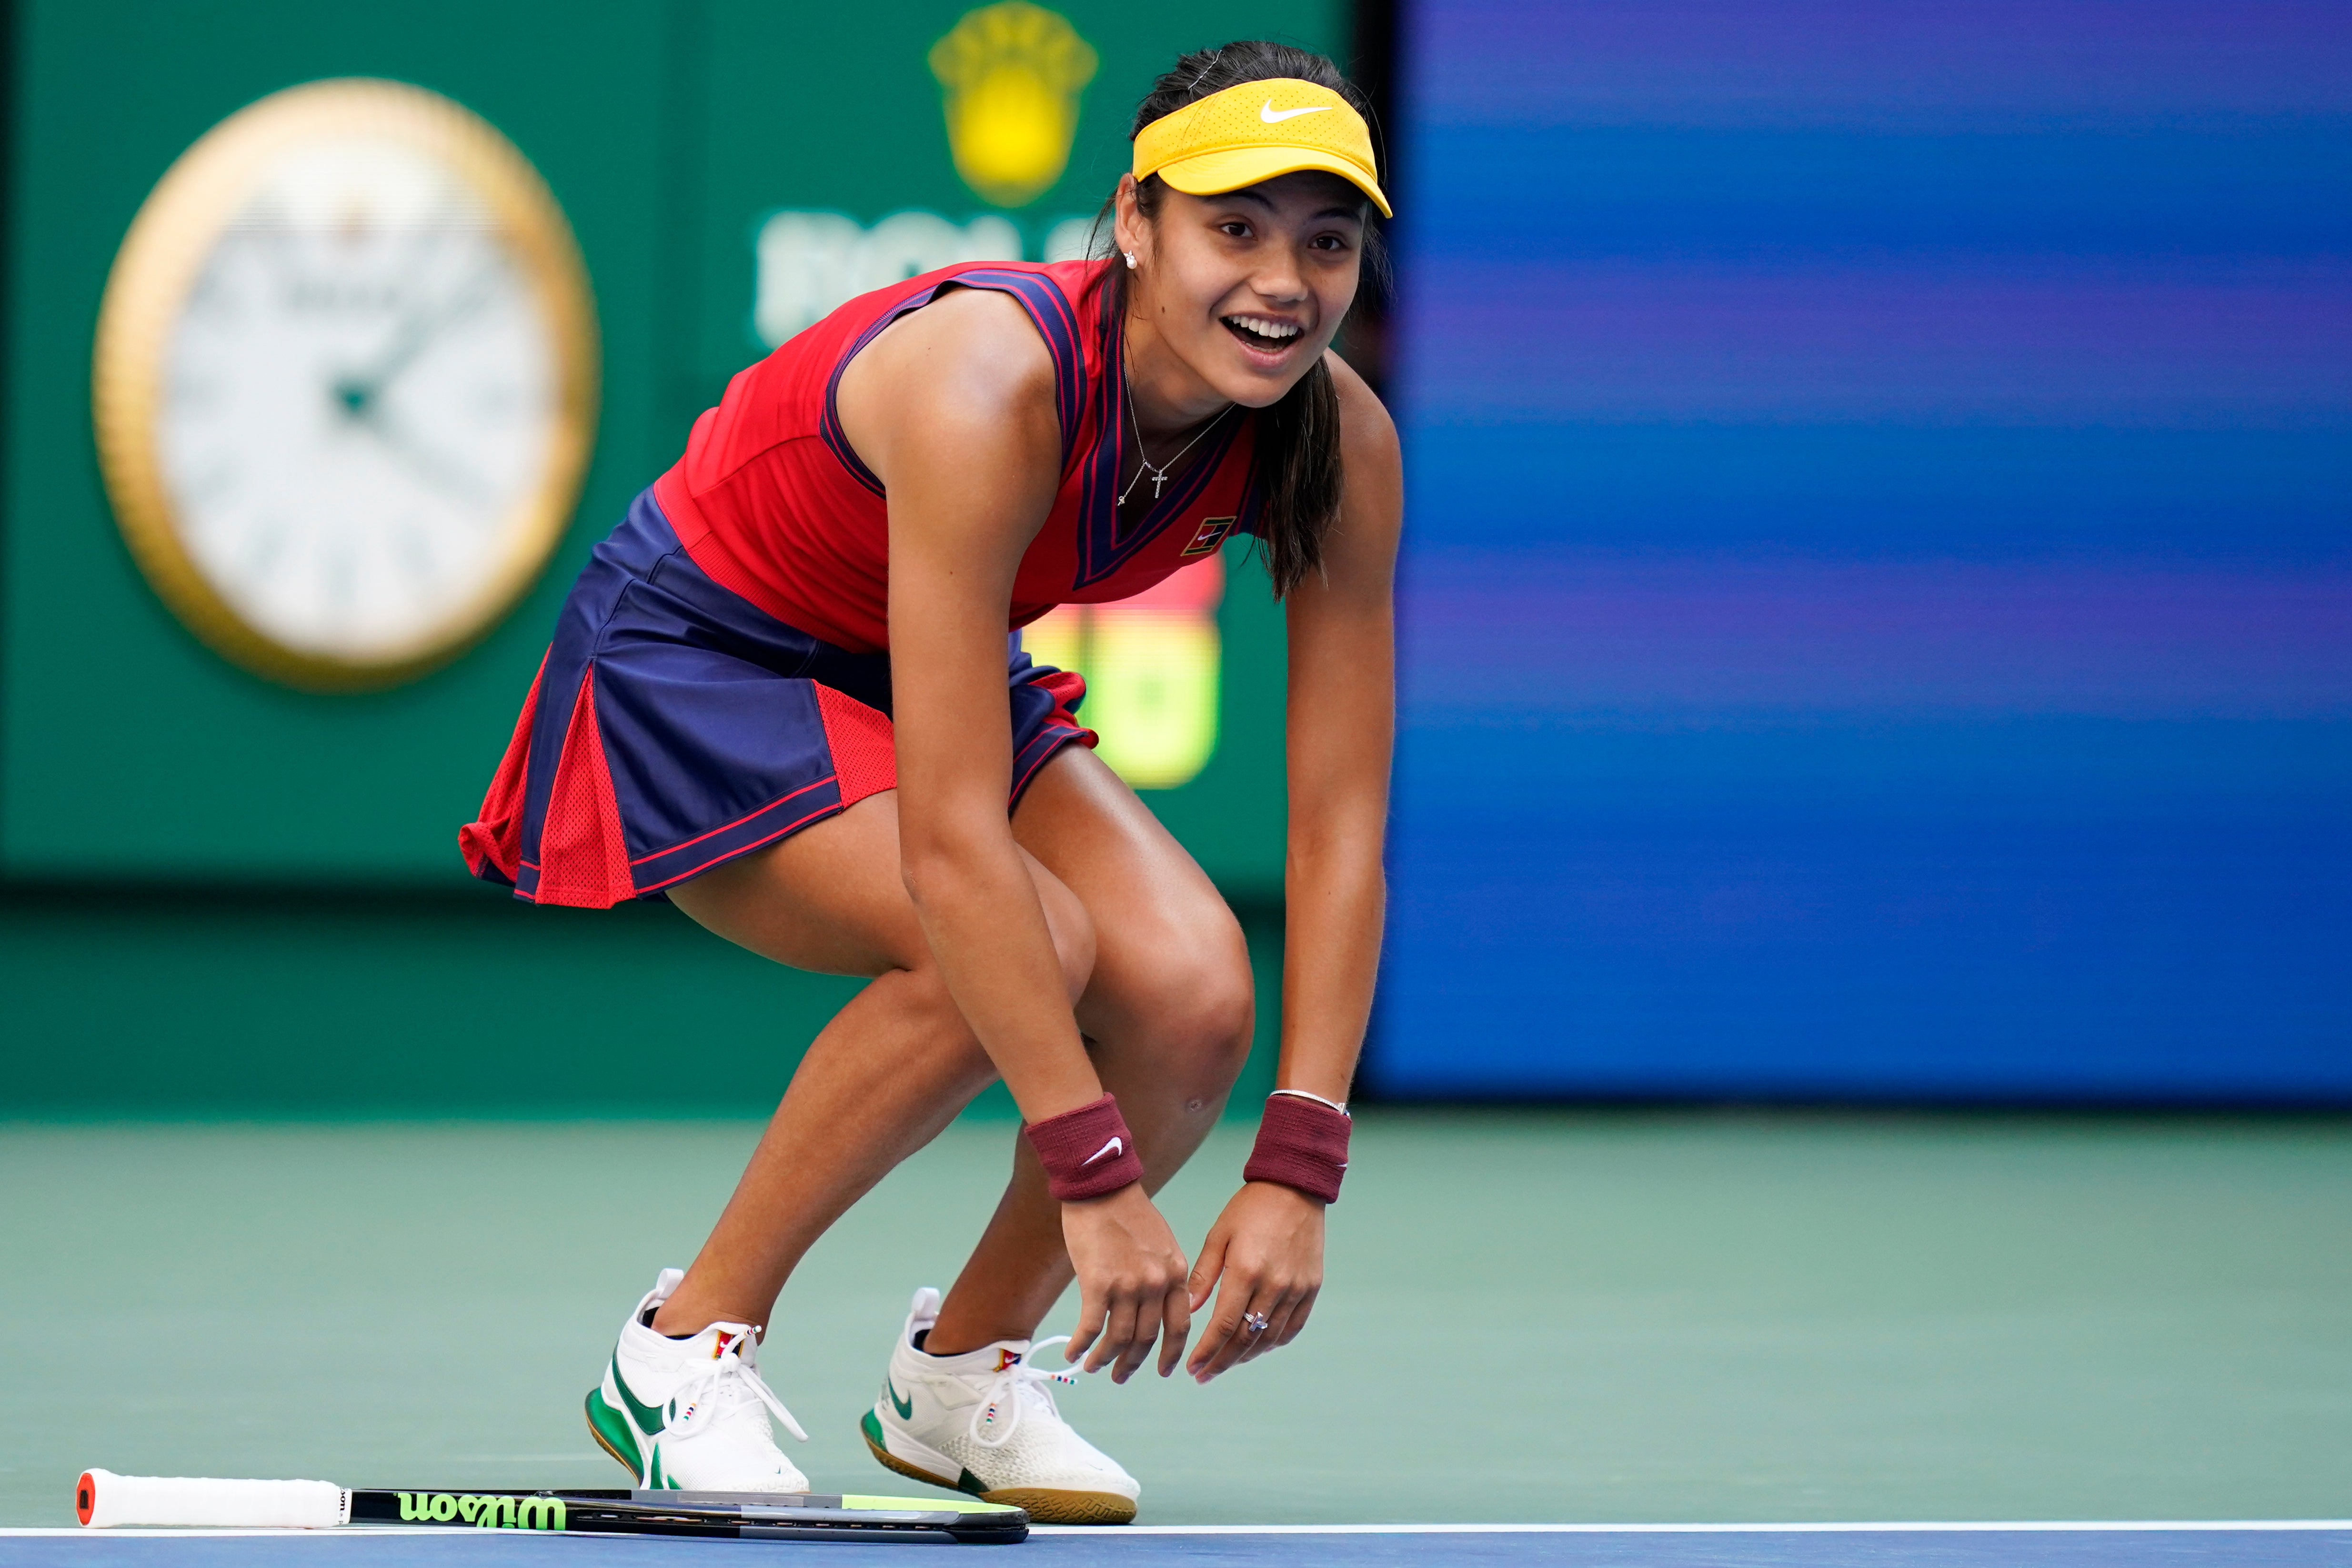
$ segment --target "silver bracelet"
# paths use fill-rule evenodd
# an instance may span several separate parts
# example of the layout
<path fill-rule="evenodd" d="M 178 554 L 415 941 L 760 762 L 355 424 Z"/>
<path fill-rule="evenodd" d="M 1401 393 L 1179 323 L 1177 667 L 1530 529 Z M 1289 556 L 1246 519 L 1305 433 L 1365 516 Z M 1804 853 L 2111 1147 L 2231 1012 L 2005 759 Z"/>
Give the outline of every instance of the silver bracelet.
<path fill-rule="evenodd" d="M 1344 1116 L 1349 1115 L 1345 1105 L 1306 1090 L 1294 1089 L 1277 1089 L 1269 1095 L 1284 1095 L 1305 1100 L 1326 1106 Z"/>

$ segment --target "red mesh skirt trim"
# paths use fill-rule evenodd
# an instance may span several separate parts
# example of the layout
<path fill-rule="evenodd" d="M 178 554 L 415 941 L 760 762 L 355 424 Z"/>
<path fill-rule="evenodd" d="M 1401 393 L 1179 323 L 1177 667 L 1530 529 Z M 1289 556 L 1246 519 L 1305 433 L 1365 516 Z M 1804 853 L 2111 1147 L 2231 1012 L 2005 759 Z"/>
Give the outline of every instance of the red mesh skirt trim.
<path fill-rule="evenodd" d="M 594 670 L 593 665 L 583 677 L 554 776 L 540 840 L 541 859 L 535 902 L 605 909 L 636 896 L 610 772 L 598 728 L 594 706 Z"/>
<path fill-rule="evenodd" d="M 891 719 L 878 710 L 829 687 L 819 684 L 815 688 L 820 717 L 839 785 L 840 804 L 845 808 L 869 795 L 897 788 L 894 732 Z"/>
<path fill-rule="evenodd" d="M 478 878 L 491 875 L 512 886 L 520 878 L 521 823 L 529 763 L 530 742 L 547 659 L 544 653 L 513 734 L 486 795 L 477 820 L 460 827 L 459 845 L 470 870 Z"/>
<path fill-rule="evenodd" d="M 1084 678 L 1076 671 L 1057 670 L 1034 679 L 1032 683 L 1052 695 L 1055 699 L 1058 716 L 1075 725 L 1073 711 L 1084 699 L 1087 689 Z"/>

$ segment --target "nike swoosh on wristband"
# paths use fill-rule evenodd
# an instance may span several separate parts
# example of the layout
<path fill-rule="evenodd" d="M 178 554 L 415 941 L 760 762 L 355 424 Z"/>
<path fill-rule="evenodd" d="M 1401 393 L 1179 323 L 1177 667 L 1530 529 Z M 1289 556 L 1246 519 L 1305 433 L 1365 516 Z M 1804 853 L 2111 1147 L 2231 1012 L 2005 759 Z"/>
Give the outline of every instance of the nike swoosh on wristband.
<path fill-rule="evenodd" d="M 1115 1156 L 1123 1152 L 1124 1147 L 1122 1139 L 1115 1135 L 1099 1150 L 1082 1163 L 1082 1168 L 1088 1166 L 1107 1156 Z"/>
<path fill-rule="evenodd" d="M 1312 106 L 1279 110 L 1275 110 L 1269 99 L 1262 108 L 1260 117 L 1263 122 L 1272 124 L 1307 114 L 1329 111 L 1330 106 Z"/>

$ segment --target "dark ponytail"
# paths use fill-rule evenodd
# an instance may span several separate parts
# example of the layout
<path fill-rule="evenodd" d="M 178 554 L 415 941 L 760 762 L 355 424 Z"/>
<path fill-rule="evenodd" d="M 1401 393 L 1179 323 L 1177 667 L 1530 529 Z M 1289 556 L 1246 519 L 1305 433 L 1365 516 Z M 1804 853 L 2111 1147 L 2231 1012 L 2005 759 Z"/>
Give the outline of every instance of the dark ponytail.
<path fill-rule="evenodd" d="M 1320 567 L 1324 536 L 1339 512 L 1344 481 L 1338 395 L 1328 366 L 1319 360 L 1280 401 L 1257 412 L 1252 483 L 1258 507 L 1256 524 L 1276 597 L 1286 595 Z M 1158 79 L 1138 107 L 1129 136 L 1186 104 L 1244 83 L 1274 79 L 1302 79 L 1336 91 L 1370 121 L 1370 100 L 1327 58 L 1295 47 L 1263 41 L 1244 41 L 1186 55 Z M 1386 256 L 1368 210 L 1357 299 L 1387 287 Z M 1115 266 L 1105 269 L 1106 319 L 1124 322 L 1129 300 L 1128 270 Z M 1155 174 L 1139 183 L 1137 205 L 1147 219 L 1155 219 L 1167 187 Z M 1114 201 L 1097 217 L 1091 254 L 1108 257 Z"/>

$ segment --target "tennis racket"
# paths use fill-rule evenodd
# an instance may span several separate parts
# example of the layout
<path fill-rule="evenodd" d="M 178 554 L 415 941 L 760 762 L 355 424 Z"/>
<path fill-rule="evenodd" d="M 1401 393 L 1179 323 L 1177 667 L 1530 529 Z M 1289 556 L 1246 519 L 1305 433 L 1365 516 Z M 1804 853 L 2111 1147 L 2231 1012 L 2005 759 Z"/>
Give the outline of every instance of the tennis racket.
<path fill-rule="evenodd" d="M 352 1524 L 525 1530 L 580 1533 L 700 1536 L 738 1539 L 926 1541 L 979 1544 L 1016 1544 L 1028 1535 L 1028 1516 L 1017 1508 L 965 1500 L 918 1500 L 857 1495 L 731 1493 L 610 1489 L 351 1489 L 322 1481 L 129 1477 L 94 1468 L 81 1475 L 76 1489 L 76 1514 L 85 1527 L 331 1528 Z"/>

